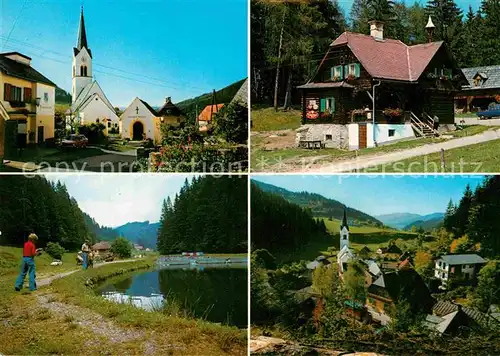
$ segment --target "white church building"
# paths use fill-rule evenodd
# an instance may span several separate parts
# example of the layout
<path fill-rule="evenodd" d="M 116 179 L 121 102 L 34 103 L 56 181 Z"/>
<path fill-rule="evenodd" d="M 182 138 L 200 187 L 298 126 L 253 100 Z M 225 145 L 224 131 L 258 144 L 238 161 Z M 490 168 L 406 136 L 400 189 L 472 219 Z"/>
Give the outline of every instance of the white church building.
<path fill-rule="evenodd" d="M 339 248 L 340 250 L 337 255 L 337 259 L 339 270 L 339 274 L 345 273 L 347 263 L 351 261 L 355 258 L 353 253 L 349 246 L 349 227 L 347 221 L 346 210 L 344 209 L 343 219 L 340 228 L 340 244 Z"/>
<path fill-rule="evenodd" d="M 114 107 L 107 98 L 97 81 L 93 79 L 92 65 L 93 57 L 92 52 L 88 46 L 83 11 L 82 7 L 78 34 L 77 47 L 73 49 L 72 80 L 72 104 L 67 113 L 68 120 L 76 120 L 79 125 L 95 123 L 102 123 L 105 127 L 104 133 L 107 135 L 110 131 L 119 131 L 119 118 L 116 114 Z"/>

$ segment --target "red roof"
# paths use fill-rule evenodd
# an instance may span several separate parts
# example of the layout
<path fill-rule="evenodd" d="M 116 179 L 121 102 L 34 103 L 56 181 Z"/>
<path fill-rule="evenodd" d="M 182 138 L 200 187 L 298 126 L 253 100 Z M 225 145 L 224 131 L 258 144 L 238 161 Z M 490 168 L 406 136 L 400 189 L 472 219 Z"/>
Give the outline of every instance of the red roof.
<path fill-rule="evenodd" d="M 409 46 L 398 40 L 390 39 L 377 40 L 371 36 L 357 33 L 344 32 L 330 45 L 331 47 L 344 45 L 347 44 L 350 49 L 370 75 L 375 78 L 388 79 L 407 81 L 416 81 L 420 76 L 443 43 L 443 41 Z"/>
<path fill-rule="evenodd" d="M 211 114 L 212 112 L 212 115 L 220 111 L 220 109 L 225 105 L 223 104 L 219 104 L 215 105 L 207 105 L 199 115 L 198 120 L 199 121 L 211 121 L 212 117 Z"/>

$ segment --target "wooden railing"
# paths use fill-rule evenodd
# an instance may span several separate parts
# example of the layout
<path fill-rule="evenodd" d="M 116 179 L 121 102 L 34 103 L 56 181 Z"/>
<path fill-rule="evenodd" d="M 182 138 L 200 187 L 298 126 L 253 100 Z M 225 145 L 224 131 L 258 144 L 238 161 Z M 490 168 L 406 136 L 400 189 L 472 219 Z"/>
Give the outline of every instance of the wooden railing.
<path fill-rule="evenodd" d="M 425 114 L 424 115 L 426 116 L 427 120 L 426 119 L 422 120 L 412 112 L 410 112 L 411 119 L 411 123 L 412 127 L 419 135 L 423 137 L 432 136 L 439 136 L 439 133 L 433 128 L 434 120 L 431 119 L 429 115 Z M 429 119 L 431 120 L 429 123 Z"/>

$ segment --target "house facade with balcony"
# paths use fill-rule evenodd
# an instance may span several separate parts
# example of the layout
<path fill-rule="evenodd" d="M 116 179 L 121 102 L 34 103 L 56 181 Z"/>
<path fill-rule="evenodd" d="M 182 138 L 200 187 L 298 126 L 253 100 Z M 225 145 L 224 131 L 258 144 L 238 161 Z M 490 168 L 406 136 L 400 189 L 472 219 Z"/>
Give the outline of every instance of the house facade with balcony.
<path fill-rule="evenodd" d="M 462 279 L 465 281 L 471 281 L 475 279 L 480 269 L 486 262 L 483 258 L 476 254 L 459 254 L 457 255 L 445 255 L 436 260 L 435 263 L 434 276 L 442 281 L 443 284 L 447 283 L 451 278 Z"/>
<path fill-rule="evenodd" d="M 55 121 L 54 117 L 55 109 L 55 84 L 31 66 L 31 58 L 18 52 L 0 53 L 0 157 L 4 157 L 6 147 L 22 147 L 27 144 L 33 144 L 42 143 L 48 139 L 54 138 L 54 131 Z"/>
<path fill-rule="evenodd" d="M 297 131 L 296 142 L 298 146 L 308 146 L 310 142 L 320 142 L 322 147 L 326 147 L 355 150 L 419 136 L 433 136 L 438 134 L 434 123 L 437 115 L 440 125 L 454 124 L 454 93 L 458 92 L 467 81 L 462 72 L 456 65 L 451 53 L 443 42 L 432 42 L 429 35 L 429 43 L 408 45 L 398 40 L 384 38 L 382 21 L 371 21 L 370 35 L 349 32 L 345 32 L 332 42 L 311 79 L 306 84 L 296 87 L 302 92 L 302 125 Z"/>

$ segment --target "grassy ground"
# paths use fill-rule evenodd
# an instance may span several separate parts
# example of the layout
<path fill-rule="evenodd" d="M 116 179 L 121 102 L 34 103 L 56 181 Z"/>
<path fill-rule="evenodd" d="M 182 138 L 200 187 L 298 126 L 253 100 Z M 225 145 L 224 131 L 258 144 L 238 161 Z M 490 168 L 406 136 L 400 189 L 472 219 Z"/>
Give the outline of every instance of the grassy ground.
<path fill-rule="evenodd" d="M 444 142 L 446 139 L 438 138 L 422 138 L 402 141 L 373 148 L 367 148 L 354 151 L 349 151 L 337 149 L 329 149 L 313 150 L 298 148 L 289 148 L 277 150 L 266 150 L 265 145 L 266 139 L 262 137 L 252 137 L 251 166 L 253 171 L 280 171 L 280 164 L 289 167 L 295 164 L 301 165 L 303 160 L 309 164 L 312 160 L 316 163 L 329 163 L 342 160 L 352 159 L 358 156 L 374 154 L 374 155 L 394 152 L 413 148 L 429 144 Z M 497 127 L 474 125 L 447 134 L 456 138 L 474 135 L 484 132 L 491 129 L 497 129 Z"/>
<path fill-rule="evenodd" d="M 488 173 L 500 171 L 500 140 L 495 140 L 487 142 L 454 149 L 446 151 L 444 155 L 445 161 L 445 169 L 441 169 L 441 153 L 436 153 L 412 158 L 372 168 L 370 168 L 370 172 L 399 173 L 429 173 L 431 174 L 444 172 L 459 173 L 470 173 L 481 172 Z"/>
<path fill-rule="evenodd" d="M 246 355 L 246 331 L 199 320 L 189 320 L 157 312 L 148 312 L 131 306 L 109 302 L 96 294 L 91 286 L 107 278 L 135 270 L 153 267 L 153 258 L 120 264 L 110 264 L 99 268 L 76 272 L 69 277 L 56 280 L 50 286 L 44 287 L 33 293 L 25 292 L 17 293 L 12 290 L 17 271 L 20 249 L 1 247 L 0 284 L 0 319 L 3 323 L 0 329 L 0 354 L 106 354 L 142 354 L 149 349 L 153 355 L 181 354 L 206 355 L 231 354 Z M 99 333 L 94 332 L 91 326 L 75 321 L 80 318 L 82 311 L 99 315 L 96 324 L 109 325 L 111 329 L 122 330 L 124 335 L 107 335 L 107 329 Z M 37 279 L 49 270 L 48 259 L 42 256 L 36 259 L 37 267 Z M 60 308 L 69 308 L 80 313 L 63 315 L 55 312 Z M 40 304 L 40 298 L 47 298 L 50 308 Z M 128 340 L 127 335 L 141 335 L 133 340 Z M 64 258 L 70 265 L 71 254 Z"/>
<path fill-rule="evenodd" d="M 331 239 L 317 239 L 301 247 L 299 250 L 280 254 L 275 256 L 278 264 L 294 261 L 305 260 L 309 261 L 314 259 L 320 255 L 324 255 L 330 257 L 334 260 L 339 247 L 339 242 L 340 220 L 335 220 L 323 219 L 328 231 L 331 235 Z M 399 239 L 406 240 L 410 240 L 416 238 L 416 234 L 410 232 L 372 226 L 350 226 L 350 244 L 356 250 L 360 250 L 364 245 L 374 252 L 380 247 L 386 247 L 390 241 Z M 335 251 L 330 253 L 328 250 L 331 246 Z"/>
<path fill-rule="evenodd" d="M 251 113 L 252 126 L 251 131 L 272 131 L 290 129 L 297 129 L 301 124 L 301 111 L 292 109 L 288 111 L 284 111 L 278 110 L 278 113 L 271 107 L 267 107 L 253 106 Z"/>

